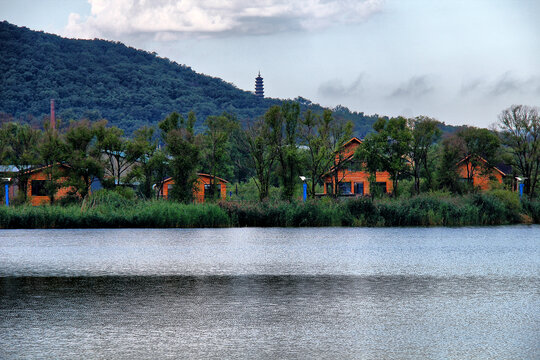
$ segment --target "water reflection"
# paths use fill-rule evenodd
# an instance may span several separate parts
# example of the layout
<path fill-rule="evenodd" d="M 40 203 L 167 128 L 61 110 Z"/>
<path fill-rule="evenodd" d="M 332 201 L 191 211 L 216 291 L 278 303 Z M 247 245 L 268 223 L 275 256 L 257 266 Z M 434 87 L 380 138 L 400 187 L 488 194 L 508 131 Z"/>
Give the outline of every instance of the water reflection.
<path fill-rule="evenodd" d="M 31 277 L 1 278 L 0 283 L 1 312 L 0 338 L 2 358 L 41 358 L 44 354 L 56 358 L 72 358 L 78 348 L 84 349 L 84 357 L 115 358 L 130 358 L 180 356 L 186 358 L 382 358 L 485 357 L 510 358 L 520 353 L 519 358 L 537 358 L 539 354 L 538 296 L 539 278 L 431 277 L 401 276 L 208 276 L 134 277 Z"/>
<path fill-rule="evenodd" d="M 508 227 L 408 229 L 203 229 L 35 230 L 0 231 L 0 359 L 149 358 L 226 359 L 336 359 L 501 358 L 540 359 L 540 267 L 539 226 Z"/>

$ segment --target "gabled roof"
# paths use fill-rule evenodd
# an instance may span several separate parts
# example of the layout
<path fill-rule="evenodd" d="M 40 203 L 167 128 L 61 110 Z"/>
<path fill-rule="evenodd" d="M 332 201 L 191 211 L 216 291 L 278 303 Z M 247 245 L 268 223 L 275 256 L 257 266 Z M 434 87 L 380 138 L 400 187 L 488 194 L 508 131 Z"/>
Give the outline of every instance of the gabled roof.
<path fill-rule="evenodd" d="M 507 176 L 508 174 L 504 172 L 496 166 L 492 165 L 489 164 L 483 157 L 479 156 L 476 157 L 484 163 L 491 166 L 491 168 L 495 170 L 501 174 L 503 176 Z M 459 165 L 471 157 L 471 155 L 469 155 L 458 162 L 456 165 Z"/>
<path fill-rule="evenodd" d="M 356 143 L 359 145 L 363 142 L 359 139 L 360 138 L 354 137 L 349 140 L 343 145 L 343 148 L 345 148 L 350 145 Z M 352 154 L 351 154 L 342 160 L 343 163 L 349 161 L 354 157 L 354 153 Z M 334 165 L 322 176 L 327 176 L 328 174 L 333 172 L 335 168 L 335 165 Z"/>
<path fill-rule="evenodd" d="M 349 144 L 356 143 L 361 144 L 362 142 L 359 138 L 355 137 L 352 138 L 343 145 L 343 147 L 347 147 Z"/>
<path fill-rule="evenodd" d="M 33 173 L 41 171 L 48 168 L 52 166 L 53 165 L 40 165 L 33 168 L 27 170 L 23 173 Z M 67 164 L 61 163 L 56 164 L 62 167 L 69 168 L 71 167 Z"/>
<path fill-rule="evenodd" d="M 202 173 L 201 173 L 197 173 L 197 176 L 202 177 L 206 177 L 211 178 L 214 177 L 208 174 Z M 222 178 L 216 176 L 215 178 L 222 182 L 227 183 L 229 183 L 230 182 Z M 163 184 L 164 183 L 169 181 L 172 180 L 172 177 L 168 177 L 162 180 Z"/>

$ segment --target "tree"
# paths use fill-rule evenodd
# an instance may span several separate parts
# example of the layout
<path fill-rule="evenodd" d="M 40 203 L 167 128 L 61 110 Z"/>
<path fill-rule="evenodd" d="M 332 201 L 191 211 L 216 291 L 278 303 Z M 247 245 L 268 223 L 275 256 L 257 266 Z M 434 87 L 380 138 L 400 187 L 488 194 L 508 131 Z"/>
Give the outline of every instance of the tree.
<path fill-rule="evenodd" d="M 306 147 L 306 166 L 309 177 L 309 193 L 311 197 L 315 197 L 315 193 L 316 185 L 322 182 L 324 176 L 332 166 L 337 164 L 338 168 L 340 162 L 335 160 L 336 156 L 342 146 L 350 137 L 352 131 L 346 127 L 340 127 L 345 132 L 339 136 L 338 131 L 332 131 L 336 121 L 330 110 L 325 110 L 322 115 L 315 114 L 308 110 L 304 114 L 300 121 L 301 126 L 300 131 L 300 140 L 302 145 Z M 335 142 L 335 136 L 339 138 Z"/>
<path fill-rule="evenodd" d="M 202 153 L 207 167 L 211 176 L 211 182 L 209 192 L 211 198 L 220 197 L 215 193 L 216 187 L 216 175 L 225 171 L 225 168 L 230 161 L 230 150 L 231 146 L 230 139 L 232 132 L 239 127 L 238 121 L 234 117 L 224 114 L 220 116 L 211 116 L 207 117 L 204 123 L 206 127 L 204 134 L 203 141 L 205 146 Z"/>
<path fill-rule="evenodd" d="M 461 147 L 457 149 L 461 152 L 461 162 L 465 165 L 468 185 L 472 188 L 474 175 L 478 173 L 487 174 L 492 169 L 499 155 L 500 141 L 498 137 L 491 130 L 472 127 L 465 127 L 457 131 L 455 135 L 462 140 L 454 143 Z"/>
<path fill-rule="evenodd" d="M 127 178 L 139 180 L 140 184 L 139 189 L 142 196 L 148 199 L 152 197 L 152 187 L 155 183 L 158 187 L 162 186 L 162 181 L 166 175 L 167 171 L 167 159 L 164 153 L 158 147 L 158 142 L 154 135 L 155 129 L 145 126 L 135 131 L 133 139 L 130 143 L 127 150 L 130 158 L 136 159 L 136 160 Z"/>
<path fill-rule="evenodd" d="M 265 114 L 264 119 L 270 130 L 270 146 L 275 148 L 279 165 L 279 175 L 283 187 L 282 196 L 283 200 L 291 201 L 294 195 L 295 188 L 297 183 L 298 167 L 297 130 L 300 111 L 298 103 L 293 103 L 285 102 L 281 107 L 277 106 L 271 107 Z"/>
<path fill-rule="evenodd" d="M 431 189 L 432 181 L 429 159 L 429 151 L 432 145 L 440 138 L 441 132 L 438 127 L 439 122 L 428 117 L 420 116 L 413 119 L 409 119 L 408 124 L 411 130 L 412 139 L 411 140 L 408 154 L 411 164 L 414 180 L 416 193 L 420 194 L 420 182 L 421 170 L 424 169 L 424 171 L 428 185 Z"/>
<path fill-rule="evenodd" d="M 436 175 L 436 184 L 439 189 L 446 189 L 455 193 L 461 193 L 462 189 L 459 182 L 458 166 L 457 165 L 460 159 L 462 159 L 462 154 L 463 140 L 456 136 L 449 136 L 442 141 L 442 145 L 440 149 L 441 155 L 440 153 Z"/>
<path fill-rule="evenodd" d="M 499 126 L 503 143 L 509 147 L 513 155 L 512 165 L 516 168 L 524 179 L 524 192 L 531 198 L 535 195 L 535 191 L 537 186 L 540 173 L 540 118 L 538 108 L 531 107 L 523 105 L 513 105 L 507 109 L 503 110 L 499 116 Z"/>
<path fill-rule="evenodd" d="M 407 127 L 407 119 L 400 117 L 387 119 L 382 117 L 374 123 L 373 127 L 376 132 L 368 135 L 358 149 L 357 154 L 358 159 L 372 176 L 373 179 L 376 171 L 387 171 L 392 179 L 394 192 L 398 193 L 398 181 L 410 172 L 407 156 L 409 153 L 412 136 L 411 130 Z"/>
<path fill-rule="evenodd" d="M 30 167 L 39 164 L 39 152 L 38 145 L 41 141 L 42 134 L 41 131 L 33 129 L 28 125 L 24 125 L 13 122 L 3 123 L 0 132 L 3 138 L 2 141 L 4 157 L 3 163 L 15 166 L 20 170 L 10 175 L 14 177 L 19 188 L 19 196 L 21 196 L 23 201 L 26 200 L 27 192 L 27 186 L 30 175 L 27 171 Z"/>
<path fill-rule="evenodd" d="M 53 205 L 55 201 L 56 194 L 61 187 L 66 184 L 62 184 L 61 179 L 66 175 L 61 169 L 67 156 L 68 150 L 65 142 L 56 129 L 46 127 L 42 140 L 39 146 L 39 150 L 41 162 L 44 166 L 44 172 L 47 177 L 47 180 L 45 184 L 45 189 L 50 200 L 50 204 Z"/>
<path fill-rule="evenodd" d="M 262 201 L 268 198 L 269 192 L 271 172 L 277 156 L 277 153 L 270 140 L 271 134 L 268 123 L 264 119 L 260 119 L 248 126 L 245 132 L 246 147 L 249 153 L 252 166 L 255 170 L 255 174 L 254 181 L 258 189 L 259 195 L 259 200 Z"/>
<path fill-rule="evenodd" d="M 102 180 L 104 171 L 100 158 L 101 154 L 100 150 L 96 145 L 96 128 L 87 120 L 79 120 L 81 121 L 71 123 L 65 135 L 66 147 L 67 147 L 66 162 L 68 166 L 67 174 L 68 178 L 67 184 L 73 188 L 73 192 L 79 194 L 83 200 L 88 196 L 92 182 L 96 178 Z"/>
<path fill-rule="evenodd" d="M 334 180 L 333 196 L 338 196 L 340 192 L 340 184 L 345 174 L 344 172 L 345 168 L 351 164 L 351 160 L 344 152 L 344 145 L 351 139 L 353 131 L 353 123 L 350 121 L 345 121 L 342 119 L 331 120 L 332 123 L 329 127 L 329 131 L 328 146 L 331 151 L 332 165 L 329 171 Z"/>
<path fill-rule="evenodd" d="M 171 157 L 169 164 L 170 169 L 174 183 L 171 192 L 171 197 L 176 200 L 182 202 L 187 203 L 193 200 L 193 190 L 198 179 L 196 171 L 199 164 L 200 150 L 199 146 L 195 143 L 194 125 L 196 121 L 194 112 L 189 112 L 187 122 L 178 112 L 173 112 L 169 116 L 159 123 L 159 127 L 162 131 L 162 136 L 165 140 L 167 152 Z"/>
<path fill-rule="evenodd" d="M 123 184 L 124 178 L 130 168 L 136 160 L 128 151 L 130 144 L 130 140 L 124 137 L 123 138 L 124 131 L 115 126 L 111 127 L 106 127 L 106 121 L 101 121 L 96 125 L 97 146 L 102 152 L 105 159 L 104 165 L 105 169 L 105 176 L 108 177 L 109 181 L 104 181 L 104 185 L 114 187 Z"/>

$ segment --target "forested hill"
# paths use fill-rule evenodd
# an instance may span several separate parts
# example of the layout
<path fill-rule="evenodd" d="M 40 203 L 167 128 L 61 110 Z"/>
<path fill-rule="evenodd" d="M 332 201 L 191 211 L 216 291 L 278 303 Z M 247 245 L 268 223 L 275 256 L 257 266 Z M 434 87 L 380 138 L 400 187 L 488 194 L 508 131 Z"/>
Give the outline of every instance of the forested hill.
<path fill-rule="evenodd" d="M 199 125 L 209 115 L 219 115 L 225 111 L 234 114 L 243 122 L 250 121 L 264 114 L 270 106 L 282 103 L 282 99 L 259 98 L 250 92 L 242 90 L 220 79 L 197 73 L 190 68 L 148 52 L 128 47 L 121 43 L 102 40 L 75 40 L 16 26 L 4 21 L 0 23 L 0 116 L 4 119 L 12 117 L 40 125 L 49 113 L 50 99 L 55 99 L 57 117 L 65 120 L 85 118 L 92 120 L 106 118 L 112 124 L 124 129 L 128 134 L 143 125 L 154 125 L 173 110 L 185 114 L 191 110 L 195 111 Z M 345 107 L 338 106 L 334 112 L 335 116 L 354 121 L 355 136 L 363 137 L 371 128 L 378 115 L 365 116 L 363 112 L 352 112 Z M 303 109 L 310 108 L 314 111 L 322 111 L 322 107 L 302 98 L 297 98 Z"/>

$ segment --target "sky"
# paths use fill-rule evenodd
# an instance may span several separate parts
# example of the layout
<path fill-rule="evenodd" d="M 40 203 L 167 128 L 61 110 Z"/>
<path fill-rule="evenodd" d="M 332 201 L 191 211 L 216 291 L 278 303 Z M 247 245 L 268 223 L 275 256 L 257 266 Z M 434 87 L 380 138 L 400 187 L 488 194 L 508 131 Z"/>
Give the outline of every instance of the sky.
<path fill-rule="evenodd" d="M 255 78 L 258 72 L 263 76 L 266 96 L 291 100 L 299 96 L 328 107 L 343 105 L 354 111 L 392 116 L 429 116 L 453 125 L 463 124 L 488 127 L 495 123 L 500 112 L 513 104 L 540 105 L 540 0 L 470 0 L 466 1 L 394 0 L 209 0 L 205 1 L 191 0 L 35 0 L 0 0 L 0 18 L 16 25 L 73 38 L 98 38 L 119 41 L 133 47 L 146 50 L 188 66 L 197 72 L 220 78 L 245 90 L 254 91 Z"/>

